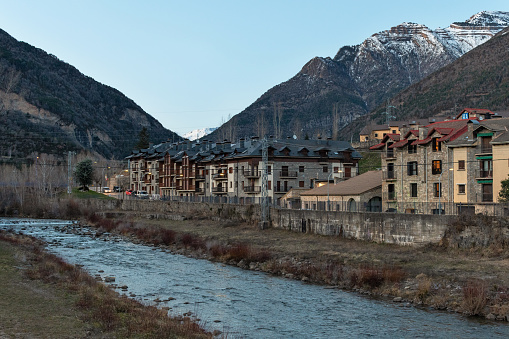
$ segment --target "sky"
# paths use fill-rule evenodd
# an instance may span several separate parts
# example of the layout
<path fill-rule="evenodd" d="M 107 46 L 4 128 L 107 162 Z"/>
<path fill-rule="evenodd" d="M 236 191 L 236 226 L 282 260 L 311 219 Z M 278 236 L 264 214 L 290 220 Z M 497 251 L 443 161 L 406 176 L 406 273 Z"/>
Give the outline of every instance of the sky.
<path fill-rule="evenodd" d="M 76 67 L 80 72 L 120 91 L 135 102 L 167 128 L 180 134 L 199 128 L 216 127 L 247 107 L 272 87 L 293 77 L 313 57 L 333 57 L 342 46 L 358 44 L 373 34 L 405 22 L 422 23 L 432 29 L 446 27 L 454 21 L 463 21 L 483 10 L 509 11 L 508 1 L 456 1 L 390 1 L 368 0 L 362 1 L 324 0 L 320 1 L 280 0 L 237 1 L 231 0 L 184 1 L 162 0 L 82 0 L 0 0 L 0 28 L 15 38 L 41 49 Z"/>

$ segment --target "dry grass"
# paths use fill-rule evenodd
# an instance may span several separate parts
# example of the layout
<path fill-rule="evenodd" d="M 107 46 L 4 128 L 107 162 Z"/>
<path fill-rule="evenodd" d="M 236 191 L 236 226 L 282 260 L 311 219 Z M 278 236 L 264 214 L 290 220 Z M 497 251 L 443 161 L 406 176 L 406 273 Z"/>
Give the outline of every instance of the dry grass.
<path fill-rule="evenodd" d="M 87 323 L 96 325 L 103 331 L 116 337 L 129 338 L 138 337 L 155 338 L 181 337 L 190 338 L 212 338 L 211 334 L 206 332 L 195 322 L 188 318 L 172 318 L 168 316 L 166 311 L 150 306 L 145 306 L 136 301 L 120 295 L 103 284 L 97 282 L 91 277 L 78 267 L 69 264 L 52 254 L 47 253 L 42 249 L 40 241 L 26 236 L 9 234 L 0 230 L 0 240 L 10 243 L 23 250 L 26 266 L 25 273 L 26 277 L 33 281 L 41 281 L 57 289 L 62 289 L 75 296 L 75 307 L 83 311 L 82 316 Z"/>

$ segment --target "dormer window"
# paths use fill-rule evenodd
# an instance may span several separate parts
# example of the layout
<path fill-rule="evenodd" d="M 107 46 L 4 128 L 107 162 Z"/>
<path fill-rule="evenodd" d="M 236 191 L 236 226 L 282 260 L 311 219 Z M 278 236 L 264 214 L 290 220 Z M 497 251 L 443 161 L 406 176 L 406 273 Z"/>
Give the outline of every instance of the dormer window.
<path fill-rule="evenodd" d="M 408 154 L 413 154 L 417 153 L 417 145 L 412 145 L 412 144 L 414 140 L 410 140 L 412 141 L 409 141 L 408 146 Z"/>
<path fill-rule="evenodd" d="M 438 138 L 433 138 L 432 141 L 432 151 L 435 152 L 441 151 L 441 142 L 438 141 L 439 138 L 437 137 Z"/>

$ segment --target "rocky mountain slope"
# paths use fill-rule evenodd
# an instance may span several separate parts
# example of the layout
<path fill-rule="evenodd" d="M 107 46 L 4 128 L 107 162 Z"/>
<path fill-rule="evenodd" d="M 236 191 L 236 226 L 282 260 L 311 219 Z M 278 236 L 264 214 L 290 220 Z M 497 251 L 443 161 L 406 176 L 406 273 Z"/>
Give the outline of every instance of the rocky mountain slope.
<path fill-rule="evenodd" d="M 45 52 L 26 43 L 18 41 L 0 29 L 0 158 L 22 158 L 34 152 L 62 154 L 70 150 L 85 150 L 102 155 L 107 158 L 121 158 L 129 154 L 136 142 L 140 131 L 143 127 L 147 128 L 152 141 L 157 142 L 171 138 L 180 139 L 179 136 L 168 130 L 130 99 L 117 90 L 102 84 L 84 75 L 72 66 Z"/>
<path fill-rule="evenodd" d="M 412 23 L 404 23 L 388 30 L 373 35 L 359 45 L 342 47 L 334 58 L 317 57 L 308 62 L 293 78 L 270 89 L 251 105 L 233 118 L 211 135 L 219 139 L 225 136 L 234 138 L 245 136 L 271 134 L 280 137 L 295 134 L 299 137 L 333 135 L 335 130 L 366 114 L 402 90 L 456 60 L 465 53 L 487 41 L 498 32 L 509 25 L 509 12 L 480 12 L 464 22 L 453 23 L 449 27 L 432 30 L 423 25 Z"/>

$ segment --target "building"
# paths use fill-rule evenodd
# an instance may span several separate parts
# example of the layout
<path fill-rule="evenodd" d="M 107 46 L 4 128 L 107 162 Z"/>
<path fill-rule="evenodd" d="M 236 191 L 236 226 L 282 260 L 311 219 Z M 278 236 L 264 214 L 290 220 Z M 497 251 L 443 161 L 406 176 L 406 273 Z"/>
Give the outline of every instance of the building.
<path fill-rule="evenodd" d="M 509 177 L 509 118 L 500 118 L 494 119 L 489 117 L 479 121 L 473 120 L 469 121 L 467 133 L 449 144 L 454 160 L 454 203 L 463 204 L 462 208 L 466 209 L 470 208 L 472 213 L 495 213 L 494 204 L 499 202 L 499 193 L 501 189 L 501 182 Z"/>
<path fill-rule="evenodd" d="M 439 117 L 429 117 L 431 118 L 419 119 L 414 119 L 406 121 L 391 121 L 387 124 L 381 125 L 370 125 L 366 126 L 361 130 L 360 135 L 360 142 L 366 142 L 381 141 L 386 135 L 391 134 L 400 134 L 400 129 L 418 129 L 419 126 L 424 126 L 436 122 L 451 120 L 453 118 Z"/>
<path fill-rule="evenodd" d="M 328 183 L 322 186 L 300 193 L 301 205 L 301 209 L 359 212 L 382 212 L 382 171 L 370 171 L 349 179 L 333 183 Z"/>
<path fill-rule="evenodd" d="M 215 143 L 205 141 L 194 143 L 189 141 L 181 143 L 164 143 L 139 151 L 134 152 L 128 157 L 132 190 L 146 190 L 155 197 L 169 198 L 182 197 L 217 198 L 222 201 L 227 200 L 243 203 L 257 202 L 262 196 L 262 170 L 264 166 L 262 159 L 262 142 L 257 137 L 247 141 L 242 139 L 236 145 L 228 141 Z M 269 197 L 274 203 L 293 188 L 309 189 L 320 183 L 332 180 L 354 177 L 358 174 L 358 162 L 361 157 L 346 141 L 318 140 L 268 139 L 267 144 L 268 161 L 266 165 L 268 180 L 267 191 Z"/>
<path fill-rule="evenodd" d="M 453 180 L 452 169 L 453 157 L 447 146 L 467 131 L 467 123 L 471 120 L 452 120 L 448 121 L 436 122 L 416 129 L 402 128 L 399 135 L 389 134 L 378 144 L 369 149 L 381 151 L 383 176 L 382 184 L 383 198 L 383 211 L 409 213 L 450 213 L 453 206 L 453 194 L 450 188 Z"/>

